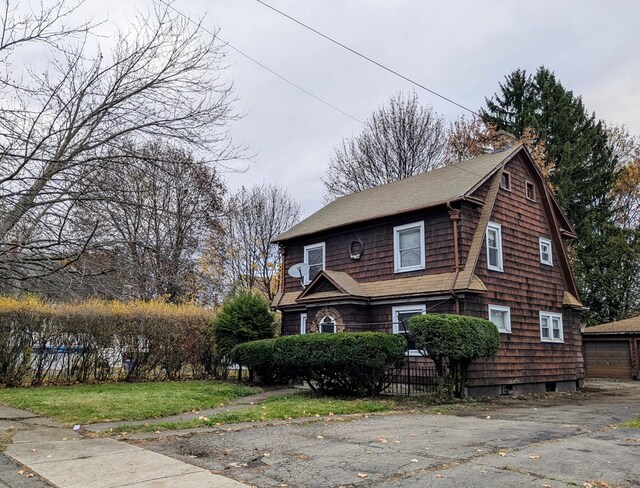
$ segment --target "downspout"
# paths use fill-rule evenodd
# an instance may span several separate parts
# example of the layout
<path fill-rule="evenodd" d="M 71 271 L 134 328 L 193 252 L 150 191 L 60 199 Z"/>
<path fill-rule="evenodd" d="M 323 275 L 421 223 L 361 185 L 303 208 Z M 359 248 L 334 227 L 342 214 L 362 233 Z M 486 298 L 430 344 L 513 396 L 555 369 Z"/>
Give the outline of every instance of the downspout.
<path fill-rule="evenodd" d="M 452 224 L 454 247 L 454 264 L 455 274 L 451 285 L 450 292 L 454 299 L 455 314 L 460 314 L 460 308 L 459 297 L 455 294 L 454 290 L 460 270 L 458 239 L 458 224 L 461 214 L 460 209 L 454 209 L 448 201 L 447 205 L 448 211 Z"/>
<path fill-rule="evenodd" d="M 281 300 L 284 295 L 285 283 L 285 271 L 284 273 L 285 265 L 285 247 L 281 244 L 279 245 L 280 259 L 280 284 L 279 282 Z M 282 312 L 280 312 L 280 336 L 284 336 L 284 318 Z"/>

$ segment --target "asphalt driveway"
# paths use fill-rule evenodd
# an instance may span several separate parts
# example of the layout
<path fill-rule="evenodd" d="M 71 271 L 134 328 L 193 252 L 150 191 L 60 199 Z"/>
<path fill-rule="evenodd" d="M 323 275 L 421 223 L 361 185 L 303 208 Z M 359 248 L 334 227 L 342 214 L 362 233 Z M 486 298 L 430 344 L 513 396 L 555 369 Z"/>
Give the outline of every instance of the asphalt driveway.
<path fill-rule="evenodd" d="M 298 422 L 242 425 L 181 435 L 165 435 L 131 441 L 150 449 L 260 487 L 311 487 L 372 486 L 384 488 L 413 486 L 508 487 L 640 487 L 640 430 L 619 427 L 622 421 L 640 414 L 640 382 L 624 384 L 599 384 L 600 392 L 533 399 L 509 399 L 463 411 L 462 415 L 416 413 L 412 414 L 348 417 L 331 417 Z"/>

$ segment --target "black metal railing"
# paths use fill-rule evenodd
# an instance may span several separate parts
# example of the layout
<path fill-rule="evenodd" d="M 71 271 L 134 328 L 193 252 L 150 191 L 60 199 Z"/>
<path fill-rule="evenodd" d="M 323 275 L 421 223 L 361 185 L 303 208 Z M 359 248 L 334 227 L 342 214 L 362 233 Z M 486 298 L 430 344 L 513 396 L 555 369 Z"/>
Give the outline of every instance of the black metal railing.
<path fill-rule="evenodd" d="M 408 356 L 403 367 L 389 373 L 388 387 L 383 392 L 384 394 L 397 395 L 406 395 L 429 394 L 437 392 L 437 378 L 435 366 L 425 358 Z"/>

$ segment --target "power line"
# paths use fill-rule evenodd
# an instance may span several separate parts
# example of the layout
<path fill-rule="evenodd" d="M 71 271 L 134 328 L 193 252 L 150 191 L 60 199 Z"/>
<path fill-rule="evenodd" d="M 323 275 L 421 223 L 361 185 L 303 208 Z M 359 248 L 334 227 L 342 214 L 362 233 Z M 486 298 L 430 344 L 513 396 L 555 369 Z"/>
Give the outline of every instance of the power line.
<path fill-rule="evenodd" d="M 331 42 L 362 58 L 420 88 L 436 96 L 469 112 L 474 115 L 479 116 L 479 114 L 473 110 L 437 92 L 414 80 L 394 70 L 342 43 L 331 37 L 302 22 L 280 10 L 268 4 L 262 0 L 256 0 L 257 2 L 311 31 Z"/>
<path fill-rule="evenodd" d="M 218 36 L 218 35 L 192 19 L 181 11 L 176 8 L 165 0 L 158 0 L 163 4 L 169 8 L 189 22 L 210 35 L 215 39 L 219 39 L 223 44 L 289 84 L 299 90 L 327 106 L 361 124 L 364 125 L 364 122 L 323 99 L 270 68 Z M 328 37 L 321 33 L 290 17 L 291 19 L 309 29 L 355 53 L 356 54 L 403 78 L 448 101 L 476 115 L 477 113 L 407 78 L 353 50 Z M 462 171 L 468 173 L 481 177 L 481 175 L 469 170 L 452 165 Z M 255 0 L 285 16 L 289 16 L 268 5 L 260 0 Z"/>
<path fill-rule="evenodd" d="M 301 86 L 282 75 L 241 50 L 230 44 L 230 42 L 226 41 L 210 30 L 206 28 L 201 24 L 193 20 L 188 16 L 176 8 L 165 0 L 160 0 L 160 2 L 191 23 L 200 29 L 209 34 L 215 39 L 219 39 L 223 44 L 267 71 L 271 73 L 297 89 L 308 95 L 327 106 L 359 123 L 364 125 L 364 122 L 318 96 Z"/>

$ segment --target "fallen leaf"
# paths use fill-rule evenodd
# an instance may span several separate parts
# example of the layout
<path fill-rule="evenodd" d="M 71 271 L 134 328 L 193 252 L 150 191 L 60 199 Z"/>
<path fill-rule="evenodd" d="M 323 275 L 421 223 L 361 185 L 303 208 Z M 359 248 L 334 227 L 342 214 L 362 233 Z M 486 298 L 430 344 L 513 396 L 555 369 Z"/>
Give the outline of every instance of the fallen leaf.
<path fill-rule="evenodd" d="M 356 475 L 361 478 L 365 478 L 369 476 L 367 473 L 362 473 L 360 472 Z"/>

